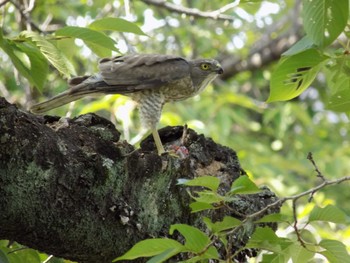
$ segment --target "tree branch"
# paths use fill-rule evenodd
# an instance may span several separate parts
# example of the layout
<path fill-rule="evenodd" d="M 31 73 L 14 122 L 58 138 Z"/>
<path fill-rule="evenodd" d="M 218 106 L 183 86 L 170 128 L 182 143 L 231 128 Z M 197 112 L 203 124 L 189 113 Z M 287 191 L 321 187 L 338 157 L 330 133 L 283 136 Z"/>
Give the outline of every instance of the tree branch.
<path fill-rule="evenodd" d="M 237 74 L 244 71 L 252 71 L 260 69 L 279 59 L 283 53 L 293 46 L 295 43 L 301 39 L 303 35 L 302 28 L 302 24 L 299 18 L 301 10 L 301 0 L 296 0 L 293 8 L 284 16 L 279 20 L 275 22 L 270 26 L 266 28 L 264 33 L 251 47 L 248 56 L 244 57 L 240 57 L 236 55 L 226 54 L 222 54 L 218 59 L 221 63 L 224 69 L 224 74 L 220 76 L 220 79 L 225 80 L 233 77 Z M 273 37 L 277 32 L 285 32 L 280 34 L 276 37 Z M 287 31 L 283 29 L 287 27 Z"/>
<path fill-rule="evenodd" d="M 0 7 L 4 6 L 4 5 L 10 1 L 11 0 L 5 0 L 0 3 Z"/>
<path fill-rule="evenodd" d="M 222 56 L 219 60 L 224 70 L 224 74 L 220 75 L 220 79 L 225 80 L 233 77 L 237 74 L 244 71 L 253 71 L 261 68 L 279 59 L 283 53 L 289 49 L 293 45 L 302 37 L 301 32 L 301 25 L 299 25 L 299 28 L 294 28 L 287 32 L 272 40 L 269 35 L 264 35 L 257 43 L 246 58 L 238 57 L 234 55 L 230 55 Z"/>
<path fill-rule="evenodd" d="M 313 156 L 311 152 L 309 152 L 307 156 L 307 159 L 311 162 L 314 167 L 316 172 L 317 172 L 317 177 L 321 178 L 323 182 L 324 181 L 326 180 L 322 173 L 321 172 L 316 164 L 316 163 L 313 158 Z"/>
<path fill-rule="evenodd" d="M 0 97 L 0 225 L 8 226 L 0 229 L 0 239 L 14 240 L 21 244 L 56 256 L 87 263 L 98 262 L 109 262 L 114 258 L 122 254 L 137 242 L 151 236 L 167 236 L 170 224 L 183 223 L 204 228 L 201 222 L 201 213 L 192 214 L 188 206 L 190 198 L 185 188 L 177 185 L 177 179 L 182 178 L 192 179 L 199 176 L 210 175 L 220 177 L 221 182 L 220 191 L 229 191 L 232 182 L 241 175 L 242 171 L 235 152 L 229 148 L 215 144 L 212 140 L 196 134 L 193 130 L 187 129 L 183 138 L 183 127 L 169 127 L 159 130 L 164 145 L 184 143 L 190 154 L 185 159 L 177 158 L 168 155 L 158 156 L 154 144 L 152 137 L 148 137 L 137 151 L 128 143 L 119 140 L 119 134 L 112 123 L 94 114 L 82 115 L 72 119 L 62 119 L 52 116 L 37 116 L 21 111 Z M 237 197 L 228 206 L 204 213 L 214 221 L 222 220 L 225 215 L 236 216 L 231 210 L 244 214 L 259 211 L 278 199 L 269 189 L 264 189 L 260 194 Z M 244 258 L 252 254 L 247 250 L 242 250 L 250 236 L 242 231 L 228 239 L 232 244 L 232 255 L 238 250 L 237 258 Z M 267 211 L 271 213 L 278 212 L 278 208 Z"/>
<path fill-rule="evenodd" d="M 295 195 L 284 197 L 280 199 L 275 202 L 271 203 L 261 210 L 247 216 L 246 219 L 253 219 L 258 218 L 268 210 L 275 207 L 279 207 L 284 203 L 289 200 L 291 200 L 294 202 L 303 197 L 309 195 L 313 195 L 318 191 L 328 186 L 339 184 L 345 181 L 350 181 L 350 176 L 346 176 L 338 179 L 330 180 L 324 179 L 322 183 L 315 187 L 301 193 Z"/>
<path fill-rule="evenodd" d="M 231 16 L 222 14 L 223 13 L 239 5 L 239 1 L 234 1 L 234 2 L 224 6 L 217 10 L 213 11 L 202 11 L 195 8 L 189 8 L 182 6 L 173 4 L 164 0 L 142 0 L 145 4 L 156 6 L 167 10 L 171 12 L 188 15 L 191 16 L 198 18 L 207 18 L 217 20 L 231 21 L 235 21 L 235 18 Z"/>
<path fill-rule="evenodd" d="M 28 14 L 27 15 L 29 8 L 27 11 L 23 9 L 20 5 L 13 0 L 9 0 L 10 3 L 17 9 L 21 16 L 26 22 L 26 23 L 32 27 L 37 31 L 41 33 L 45 33 L 38 25 L 33 22 Z"/>

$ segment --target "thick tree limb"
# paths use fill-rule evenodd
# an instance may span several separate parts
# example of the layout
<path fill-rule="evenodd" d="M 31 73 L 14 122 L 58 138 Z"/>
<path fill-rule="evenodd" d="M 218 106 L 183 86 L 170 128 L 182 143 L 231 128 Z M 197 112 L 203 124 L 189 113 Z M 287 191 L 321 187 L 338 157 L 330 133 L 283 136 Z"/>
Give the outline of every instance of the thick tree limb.
<path fill-rule="evenodd" d="M 200 226 L 200 213 L 191 214 L 188 207 L 189 195 L 183 187 L 176 185 L 178 178 L 192 178 L 197 176 L 210 175 L 220 177 L 221 181 L 220 191 L 224 192 L 229 189 L 232 182 L 241 175 L 242 171 L 234 151 L 226 147 L 215 144 L 212 140 L 189 130 L 185 140 L 185 145 L 190 153 L 186 160 L 167 155 L 157 156 L 152 139 L 148 138 L 141 145 L 141 149 L 131 153 L 135 149 L 127 143 L 119 140 L 119 133 L 110 122 L 93 114 L 86 114 L 73 119 L 62 119 L 50 116 L 37 116 L 19 110 L 0 97 L 0 239 L 8 239 L 53 255 L 81 262 L 109 262 L 114 258 L 122 254 L 138 241 L 148 237 L 168 235 L 168 226 L 174 223 L 184 223 Z M 226 207 L 205 213 L 214 220 L 220 220 L 226 215 L 238 217 L 256 212 L 277 200 L 276 196 L 266 188 L 260 194 L 240 196 Z M 183 127 L 168 127 L 159 131 L 163 142 L 174 144 L 181 140 Z M 249 237 L 249 232 L 241 235 L 232 235 L 229 240 L 234 251 L 245 245 Z M 255 254 L 249 250 L 244 250 L 236 257 L 242 259 Z M 271 213 L 278 211 L 279 207 L 273 207 L 266 212 Z"/>

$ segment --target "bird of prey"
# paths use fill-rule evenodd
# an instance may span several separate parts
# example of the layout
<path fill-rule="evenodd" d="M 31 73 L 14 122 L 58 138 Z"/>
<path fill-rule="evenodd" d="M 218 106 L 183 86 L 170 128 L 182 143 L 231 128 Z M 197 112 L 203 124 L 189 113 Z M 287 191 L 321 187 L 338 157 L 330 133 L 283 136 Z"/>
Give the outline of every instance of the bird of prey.
<path fill-rule="evenodd" d="M 118 94 L 129 96 L 138 103 L 141 121 L 143 126 L 151 131 L 159 154 L 165 153 L 165 151 L 160 139 L 157 129 L 157 125 L 160 119 L 162 108 L 165 103 L 173 101 L 177 101 L 186 99 L 195 95 L 202 91 L 208 84 L 216 78 L 218 74 L 222 74 L 223 70 L 218 62 L 212 59 L 201 59 L 187 60 L 181 57 L 172 55 L 146 54 L 132 54 L 130 55 L 118 56 L 110 58 L 104 58 L 99 61 L 99 73 L 91 76 L 82 76 L 73 78 L 69 82 L 70 89 L 46 101 L 32 106 L 30 110 L 34 113 L 42 113 L 89 95 Z"/>

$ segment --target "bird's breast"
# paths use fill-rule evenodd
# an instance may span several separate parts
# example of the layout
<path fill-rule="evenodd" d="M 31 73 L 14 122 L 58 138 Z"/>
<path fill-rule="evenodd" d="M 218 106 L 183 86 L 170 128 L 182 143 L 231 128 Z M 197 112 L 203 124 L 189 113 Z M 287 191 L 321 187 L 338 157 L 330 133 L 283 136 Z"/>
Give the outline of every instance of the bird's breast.
<path fill-rule="evenodd" d="M 166 102 L 170 101 L 174 101 L 183 100 L 193 96 L 197 93 L 193 85 L 192 81 L 190 77 L 186 77 L 181 79 L 173 81 L 170 83 L 168 83 L 161 87 L 160 90 L 164 96 Z"/>

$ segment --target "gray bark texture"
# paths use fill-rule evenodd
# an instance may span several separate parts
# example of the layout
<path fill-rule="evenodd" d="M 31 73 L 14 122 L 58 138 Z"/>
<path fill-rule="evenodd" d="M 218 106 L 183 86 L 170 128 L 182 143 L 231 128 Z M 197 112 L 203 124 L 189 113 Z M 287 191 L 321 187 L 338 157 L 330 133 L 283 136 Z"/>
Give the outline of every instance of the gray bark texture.
<path fill-rule="evenodd" d="M 189 208 L 190 198 L 186 188 L 176 184 L 179 178 L 191 179 L 199 176 L 210 175 L 219 177 L 222 183 L 219 190 L 223 193 L 229 189 L 232 182 L 244 173 L 234 151 L 188 129 L 184 142 L 190 154 L 185 158 L 179 158 L 166 154 L 158 157 L 152 138 L 148 137 L 141 144 L 141 148 L 135 151 L 127 142 L 119 140 L 120 134 L 111 122 L 94 114 L 85 114 L 72 119 L 63 119 L 53 116 L 37 116 L 19 109 L 0 97 L 0 239 L 7 239 L 52 255 L 84 263 L 101 262 L 109 262 L 129 249 L 137 242 L 146 238 L 168 236 L 169 225 L 176 223 L 183 223 L 197 226 L 204 229 L 200 216 L 209 216 L 213 221 L 220 220 L 227 214 L 244 220 L 244 215 L 258 211 L 278 199 L 267 187 L 259 194 L 239 196 L 224 208 L 202 213 L 191 213 Z M 164 144 L 178 144 L 183 134 L 183 127 L 165 127 L 159 131 Z M 250 234 L 236 234 L 229 238 L 233 252 L 246 244 Z M 245 249 L 236 256 L 243 263 L 246 256 L 254 256 L 256 251 Z M 224 257 L 225 251 L 217 247 Z"/>

